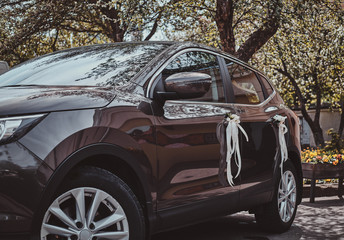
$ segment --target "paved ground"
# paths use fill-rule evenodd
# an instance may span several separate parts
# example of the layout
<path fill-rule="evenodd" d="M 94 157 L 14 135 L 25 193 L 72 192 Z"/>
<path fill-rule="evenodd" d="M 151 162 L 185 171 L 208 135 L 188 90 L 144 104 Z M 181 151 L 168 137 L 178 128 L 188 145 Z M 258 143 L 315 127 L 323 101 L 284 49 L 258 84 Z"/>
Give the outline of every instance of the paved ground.
<path fill-rule="evenodd" d="M 181 229 L 155 235 L 151 240 L 237 240 L 249 239 L 254 240 L 295 240 L 304 239 L 321 240 L 325 239 L 344 240 L 344 200 L 337 197 L 322 197 L 316 199 L 316 203 L 309 203 L 309 198 L 304 198 L 302 203 L 299 207 L 298 212 L 293 225 L 288 232 L 281 234 L 271 234 L 262 232 L 257 226 L 252 215 L 242 212 L 236 214 L 193 226 L 188 227 Z"/>

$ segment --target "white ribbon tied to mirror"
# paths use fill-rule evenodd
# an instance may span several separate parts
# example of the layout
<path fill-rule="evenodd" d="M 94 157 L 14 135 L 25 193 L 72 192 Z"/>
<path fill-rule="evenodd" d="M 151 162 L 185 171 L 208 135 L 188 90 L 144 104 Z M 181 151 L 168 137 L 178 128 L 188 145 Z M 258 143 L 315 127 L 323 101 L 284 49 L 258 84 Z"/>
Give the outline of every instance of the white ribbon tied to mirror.
<path fill-rule="evenodd" d="M 228 123 L 226 130 L 227 153 L 226 157 L 227 169 L 227 178 L 228 182 L 232 187 L 234 184 L 233 177 L 233 175 L 231 169 L 231 160 L 233 155 L 234 155 L 236 166 L 237 164 L 238 170 L 236 175 L 234 178 L 236 178 L 239 176 L 241 169 L 241 157 L 239 143 L 239 130 L 242 132 L 245 137 L 247 142 L 248 142 L 248 138 L 247 134 L 240 124 L 240 118 L 238 115 L 232 114 L 230 116 L 225 119 Z"/>
<path fill-rule="evenodd" d="M 283 173 L 283 165 L 286 160 L 287 162 L 288 156 L 288 151 L 286 142 L 285 137 L 285 135 L 288 131 L 288 129 L 285 124 L 285 120 L 288 118 L 280 115 L 276 115 L 272 118 L 277 122 L 278 126 L 278 132 L 279 144 L 281 156 L 281 161 L 280 165 L 281 173 L 281 177 L 284 184 Z"/>

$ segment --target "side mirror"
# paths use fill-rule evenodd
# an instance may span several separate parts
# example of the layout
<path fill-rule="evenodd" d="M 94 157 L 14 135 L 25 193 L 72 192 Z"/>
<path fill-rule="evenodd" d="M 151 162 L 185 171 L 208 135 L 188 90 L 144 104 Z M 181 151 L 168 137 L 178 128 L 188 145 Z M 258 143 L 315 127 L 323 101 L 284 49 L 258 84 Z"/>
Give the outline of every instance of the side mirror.
<path fill-rule="evenodd" d="M 8 71 L 9 70 L 9 66 L 8 66 L 7 62 L 3 61 L 0 61 L 0 75 Z"/>
<path fill-rule="evenodd" d="M 170 76 L 166 78 L 165 83 L 165 89 L 167 92 L 167 99 L 169 93 L 176 93 L 178 99 L 179 98 L 185 99 L 198 98 L 204 96 L 204 94 L 208 92 L 210 88 L 212 81 L 211 76 L 207 74 L 203 73 L 193 72 L 180 72 L 182 73 L 177 73 Z"/>

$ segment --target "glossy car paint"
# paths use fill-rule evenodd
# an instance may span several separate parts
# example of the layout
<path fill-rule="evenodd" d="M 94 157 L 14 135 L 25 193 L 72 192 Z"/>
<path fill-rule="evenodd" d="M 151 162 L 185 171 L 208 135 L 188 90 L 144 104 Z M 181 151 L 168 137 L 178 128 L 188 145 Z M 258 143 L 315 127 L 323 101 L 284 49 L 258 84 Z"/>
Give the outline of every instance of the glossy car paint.
<path fill-rule="evenodd" d="M 45 113 L 53 111 L 72 110 L 77 110 L 85 108 L 93 108 L 105 106 L 114 98 L 114 94 L 106 88 L 86 87 L 82 87 L 76 86 L 72 87 L 48 86 L 35 86 L 29 87 L 20 86 L 16 87 L 4 87 L 0 88 L 0 94 L 1 98 L 0 107 L 0 111 L 1 117 L 17 115 L 22 115 L 40 113 Z"/>
<path fill-rule="evenodd" d="M 164 43 L 170 46 L 156 57 L 128 82 L 109 87 L 89 87 L 24 86 L 7 88 L 1 87 L 0 117 L 40 113 L 49 113 L 35 127 L 17 141 L 0 146 L 0 233 L 27 233 L 38 227 L 42 212 L 54 195 L 64 178 L 80 165 L 93 165 L 105 168 L 124 179 L 137 195 L 144 208 L 151 233 L 195 222 L 245 209 L 251 209 L 271 200 L 273 187 L 274 172 L 278 170 L 275 159 L 276 149 L 276 138 L 271 124 L 268 120 L 276 114 L 288 115 L 288 148 L 301 177 L 299 158 L 298 120 L 295 115 L 283 105 L 283 101 L 274 90 L 270 91 L 268 98 L 260 105 L 240 105 L 233 102 L 216 104 L 185 101 L 166 101 L 163 105 L 152 97 L 155 76 L 168 60 L 182 51 L 195 49 L 209 51 L 222 57 L 233 58 L 223 53 L 219 53 L 210 48 L 191 43 L 181 44 Z M 241 145 L 243 160 L 242 174 L 236 179 L 234 187 L 222 186 L 217 178 L 220 146 L 216 138 L 216 127 L 226 113 L 235 113 L 241 117 L 242 125 L 251 139 L 247 144 L 241 135 Z M 266 112 L 270 107 L 274 107 L 274 111 Z"/>

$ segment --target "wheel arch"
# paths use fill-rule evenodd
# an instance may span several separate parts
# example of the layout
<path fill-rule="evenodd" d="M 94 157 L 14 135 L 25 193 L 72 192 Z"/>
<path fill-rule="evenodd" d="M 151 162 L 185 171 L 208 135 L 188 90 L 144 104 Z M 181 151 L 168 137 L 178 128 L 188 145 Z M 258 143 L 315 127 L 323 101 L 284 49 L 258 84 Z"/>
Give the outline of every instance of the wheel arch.
<path fill-rule="evenodd" d="M 95 166 L 107 170 L 123 180 L 132 190 L 137 197 L 143 209 L 146 219 L 146 226 L 150 228 L 150 222 L 153 222 L 155 218 L 152 201 L 150 181 L 142 168 L 140 167 L 135 158 L 131 153 L 120 147 L 112 144 L 99 143 L 97 144 L 93 144 L 80 149 L 69 156 L 57 167 L 46 185 L 41 198 L 39 211 L 37 213 L 34 217 L 32 229 L 39 229 L 39 219 L 44 215 L 44 211 L 65 179 L 72 176 L 76 169 L 82 166 Z M 99 158 L 103 158 L 100 162 Z"/>
<path fill-rule="evenodd" d="M 298 188 L 297 190 L 298 190 L 300 194 L 298 195 L 299 197 L 297 200 L 297 204 L 300 204 L 302 200 L 303 190 L 303 177 L 301 161 L 301 157 L 297 147 L 291 146 L 288 150 L 288 156 L 295 168 L 299 179 L 297 180 L 299 180 L 297 184 Z"/>
<path fill-rule="evenodd" d="M 295 168 L 297 174 L 298 180 L 297 185 L 297 189 L 300 194 L 298 195 L 297 204 L 300 204 L 302 200 L 303 190 L 303 177 L 301 161 L 301 157 L 299 151 L 297 147 L 293 145 L 289 145 L 288 148 L 288 158 L 291 162 Z M 279 161 L 275 161 L 274 168 L 274 174 L 272 175 L 276 176 L 281 173 L 280 172 L 280 166 Z M 277 177 L 273 177 L 273 186 L 277 186 L 279 183 Z M 273 193 L 271 194 L 271 198 L 272 200 Z M 280 153 L 278 153 L 278 157 L 280 157 Z"/>

